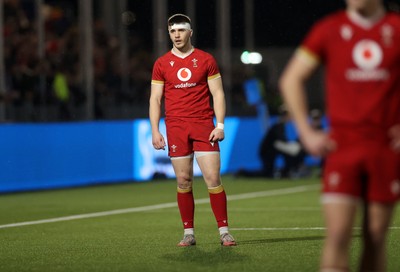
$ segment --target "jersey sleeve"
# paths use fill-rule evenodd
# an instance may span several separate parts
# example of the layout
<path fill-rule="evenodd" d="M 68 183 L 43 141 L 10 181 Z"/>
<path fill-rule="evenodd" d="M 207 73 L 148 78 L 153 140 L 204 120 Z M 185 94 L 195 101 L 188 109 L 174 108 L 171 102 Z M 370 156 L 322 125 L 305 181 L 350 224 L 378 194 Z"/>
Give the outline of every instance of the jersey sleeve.
<path fill-rule="evenodd" d="M 314 25 L 306 36 L 297 51 L 304 57 L 311 61 L 319 63 L 325 58 L 325 52 L 327 37 L 327 33 L 329 33 L 329 26 L 326 21 L 320 21 Z"/>
<path fill-rule="evenodd" d="M 208 69 L 207 80 L 210 80 L 215 79 L 221 77 L 218 65 L 215 59 L 215 58 L 210 55 L 208 61 Z"/>
<path fill-rule="evenodd" d="M 163 71 L 161 61 L 159 58 L 155 63 L 153 67 L 151 84 L 164 85 L 165 80 Z"/>

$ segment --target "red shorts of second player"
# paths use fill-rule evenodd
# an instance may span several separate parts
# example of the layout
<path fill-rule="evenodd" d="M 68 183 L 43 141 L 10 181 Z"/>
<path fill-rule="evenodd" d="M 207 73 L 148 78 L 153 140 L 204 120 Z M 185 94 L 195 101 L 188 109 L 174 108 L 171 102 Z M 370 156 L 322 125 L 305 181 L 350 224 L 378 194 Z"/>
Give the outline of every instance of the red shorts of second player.
<path fill-rule="evenodd" d="M 204 120 L 196 121 L 184 119 L 166 119 L 166 125 L 168 148 L 168 155 L 171 157 L 175 157 L 186 156 L 191 154 L 195 151 L 219 151 L 219 147 L 218 142 L 210 143 L 209 138 L 211 133 L 215 127 L 212 119 L 208 120 Z"/>
<path fill-rule="evenodd" d="M 328 200 L 330 195 L 341 194 L 353 196 L 356 198 L 362 198 L 370 202 L 393 203 L 400 199 L 400 154 L 396 153 L 390 148 L 389 141 L 383 137 L 367 137 L 351 138 L 350 134 L 350 139 L 345 137 L 333 137 L 337 144 L 337 148 L 333 153 L 329 154 L 325 162 L 323 181 L 323 201 Z"/>

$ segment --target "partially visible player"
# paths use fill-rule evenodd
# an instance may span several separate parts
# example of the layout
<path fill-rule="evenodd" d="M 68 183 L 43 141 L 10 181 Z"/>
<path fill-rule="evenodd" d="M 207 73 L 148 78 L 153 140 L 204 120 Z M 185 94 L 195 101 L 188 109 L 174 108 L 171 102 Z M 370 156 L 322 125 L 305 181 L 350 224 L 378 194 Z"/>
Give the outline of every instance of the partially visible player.
<path fill-rule="evenodd" d="M 193 180 L 193 160 L 195 156 L 209 191 L 210 203 L 218 225 L 220 237 L 220 241 L 223 246 L 235 246 L 236 242 L 228 230 L 227 201 L 220 175 L 220 155 L 218 142 L 224 140 L 224 121 L 226 109 L 225 100 L 221 76 L 215 59 L 208 53 L 193 47 L 191 43 L 192 30 L 190 17 L 182 14 L 175 14 L 168 19 L 168 32 L 173 45 L 173 49 L 156 60 L 153 69 L 149 113 L 152 130 L 152 142 L 155 149 L 164 149 L 166 145 L 164 137 L 159 130 L 159 123 L 161 115 L 162 98 L 165 97 L 165 116 L 168 144 L 168 152 L 177 178 L 177 199 L 184 230 L 184 236 L 177 246 L 191 246 L 196 244 L 194 233 L 194 199 L 192 190 Z M 218 123 L 215 127 L 213 122 L 214 114 Z M 213 109 L 209 103 L 212 96 Z"/>
<path fill-rule="evenodd" d="M 328 16 L 315 24 L 286 67 L 280 80 L 281 92 L 297 126 L 303 144 L 311 154 L 326 157 L 323 179 L 322 199 L 325 222 L 327 228 L 321 261 L 321 271 L 349 271 L 349 250 L 357 208 L 363 203 L 364 215 L 362 228 L 363 244 L 358 271 L 386 271 L 386 237 L 393 215 L 394 208 L 400 196 L 400 30 L 400 17 L 385 10 L 382 0 L 347 0 L 347 9 Z M 307 117 L 306 82 L 321 63 L 325 65 L 326 110 L 330 124 L 330 130 L 328 134 L 312 128 Z"/>

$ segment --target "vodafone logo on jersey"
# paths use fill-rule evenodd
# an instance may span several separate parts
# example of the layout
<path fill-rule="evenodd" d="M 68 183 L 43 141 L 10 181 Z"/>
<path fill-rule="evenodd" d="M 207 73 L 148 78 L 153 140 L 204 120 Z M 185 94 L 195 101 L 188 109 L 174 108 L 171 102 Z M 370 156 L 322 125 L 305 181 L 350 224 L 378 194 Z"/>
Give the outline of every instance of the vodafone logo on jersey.
<path fill-rule="evenodd" d="M 182 81 L 182 83 L 175 85 L 175 88 L 184 88 L 193 87 L 197 85 L 196 83 L 192 83 L 186 82 L 191 79 L 192 75 L 192 73 L 190 69 L 184 67 L 184 68 L 179 69 L 177 73 L 177 76 L 180 81 Z"/>
<path fill-rule="evenodd" d="M 182 68 L 178 70 L 177 75 L 178 79 L 184 82 L 188 81 L 191 77 L 192 76 L 192 72 L 187 68 Z"/>
<path fill-rule="evenodd" d="M 376 68 L 382 61 L 382 50 L 378 43 L 374 41 L 370 40 L 360 40 L 355 46 L 353 50 L 353 59 L 355 63 L 360 69 L 365 70 L 371 70 Z"/>
<path fill-rule="evenodd" d="M 389 74 L 387 70 L 383 69 L 377 69 L 382 62 L 383 58 L 383 52 L 381 46 L 376 42 L 372 40 L 365 39 L 356 43 L 353 49 L 352 54 L 352 58 L 358 69 L 348 69 L 346 72 L 346 78 L 352 81 L 373 81 L 384 80 L 388 78 Z"/>

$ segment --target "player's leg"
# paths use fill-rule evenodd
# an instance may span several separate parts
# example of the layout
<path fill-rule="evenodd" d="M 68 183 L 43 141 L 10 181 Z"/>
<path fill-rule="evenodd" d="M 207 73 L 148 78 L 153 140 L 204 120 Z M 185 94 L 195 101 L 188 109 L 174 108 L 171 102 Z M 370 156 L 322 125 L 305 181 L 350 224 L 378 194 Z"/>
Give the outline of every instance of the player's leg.
<path fill-rule="evenodd" d="M 361 258 L 360 271 L 386 271 L 386 237 L 393 213 L 394 208 L 394 204 L 389 204 L 371 203 L 365 207 L 363 226 L 363 240 L 364 244 Z"/>
<path fill-rule="evenodd" d="M 218 226 L 219 228 L 228 226 L 227 217 L 227 205 L 226 194 L 221 182 L 220 171 L 220 157 L 219 152 L 196 152 L 196 158 L 199 166 L 201 170 L 207 187 L 209 192 L 211 206 L 217 221 Z"/>
<path fill-rule="evenodd" d="M 227 206 L 227 199 L 226 194 L 221 181 L 220 170 L 220 152 L 196 152 L 196 158 L 209 192 L 210 201 L 213 212 L 216 219 L 220 234 L 221 240 L 221 244 L 225 246 L 233 246 L 237 244 L 234 239 L 229 233 L 228 225 Z"/>
<path fill-rule="evenodd" d="M 171 160 L 174 170 L 176 176 L 177 184 L 177 201 L 183 225 L 184 231 L 184 237 L 182 241 L 177 246 L 188 246 L 197 244 L 194 238 L 194 208 L 195 210 L 194 199 L 192 190 L 193 178 L 193 155 L 188 156 L 180 157 L 172 157 Z"/>
<path fill-rule="evenodd" d="M 400 155 L 394 152 L 391 148 L 386 145 L 377 144 L 368 146 L 369 153 L 369 158 L 367 161 L 367 165 L 370 176 L 367 189 L 367 194 L 368 204 L 365 208 L 364 212 L 363 231 L 363 239 L 364 245 L 360 262 L 360 271 L 385 271 L 386 267 L 386 238 L 393 214 L 396 201 L 400 198 L 400 171 L 399 167 L 400 163 Z"/>
<path fill-rule="evenodd" d="M 363 198 L 363 165 L 364 157 L 363 148 L 356 144 L 348 145 L 345 141 L 341 142 L 342 138 L 335 138 L 338 148 L 326 157 L 325 165 L 323 173 L 323 182 L 322 195 L 323 213 L 326 229 L 326 234 L 324 242 L 321 260 L 321 271 L 335 271 L 340 272 L 349 271 L 349 252 L 352 239 L 353 228 L 357 211 Z"/>
<path fill-rule="evenodd" d="M 326 271 L 333 271 L 342 272 L 349 271 L 349 249 L 352 237 L 352 230 L 357 208 L 357 202 L 352 198 L 344 196 L 342 197 L 338 197 L 329 202 L 325 202 L 323 206 L 323 210 L 326 229 L 326 237 L 324 242 L 321 263 L 321 272 Z"/>

